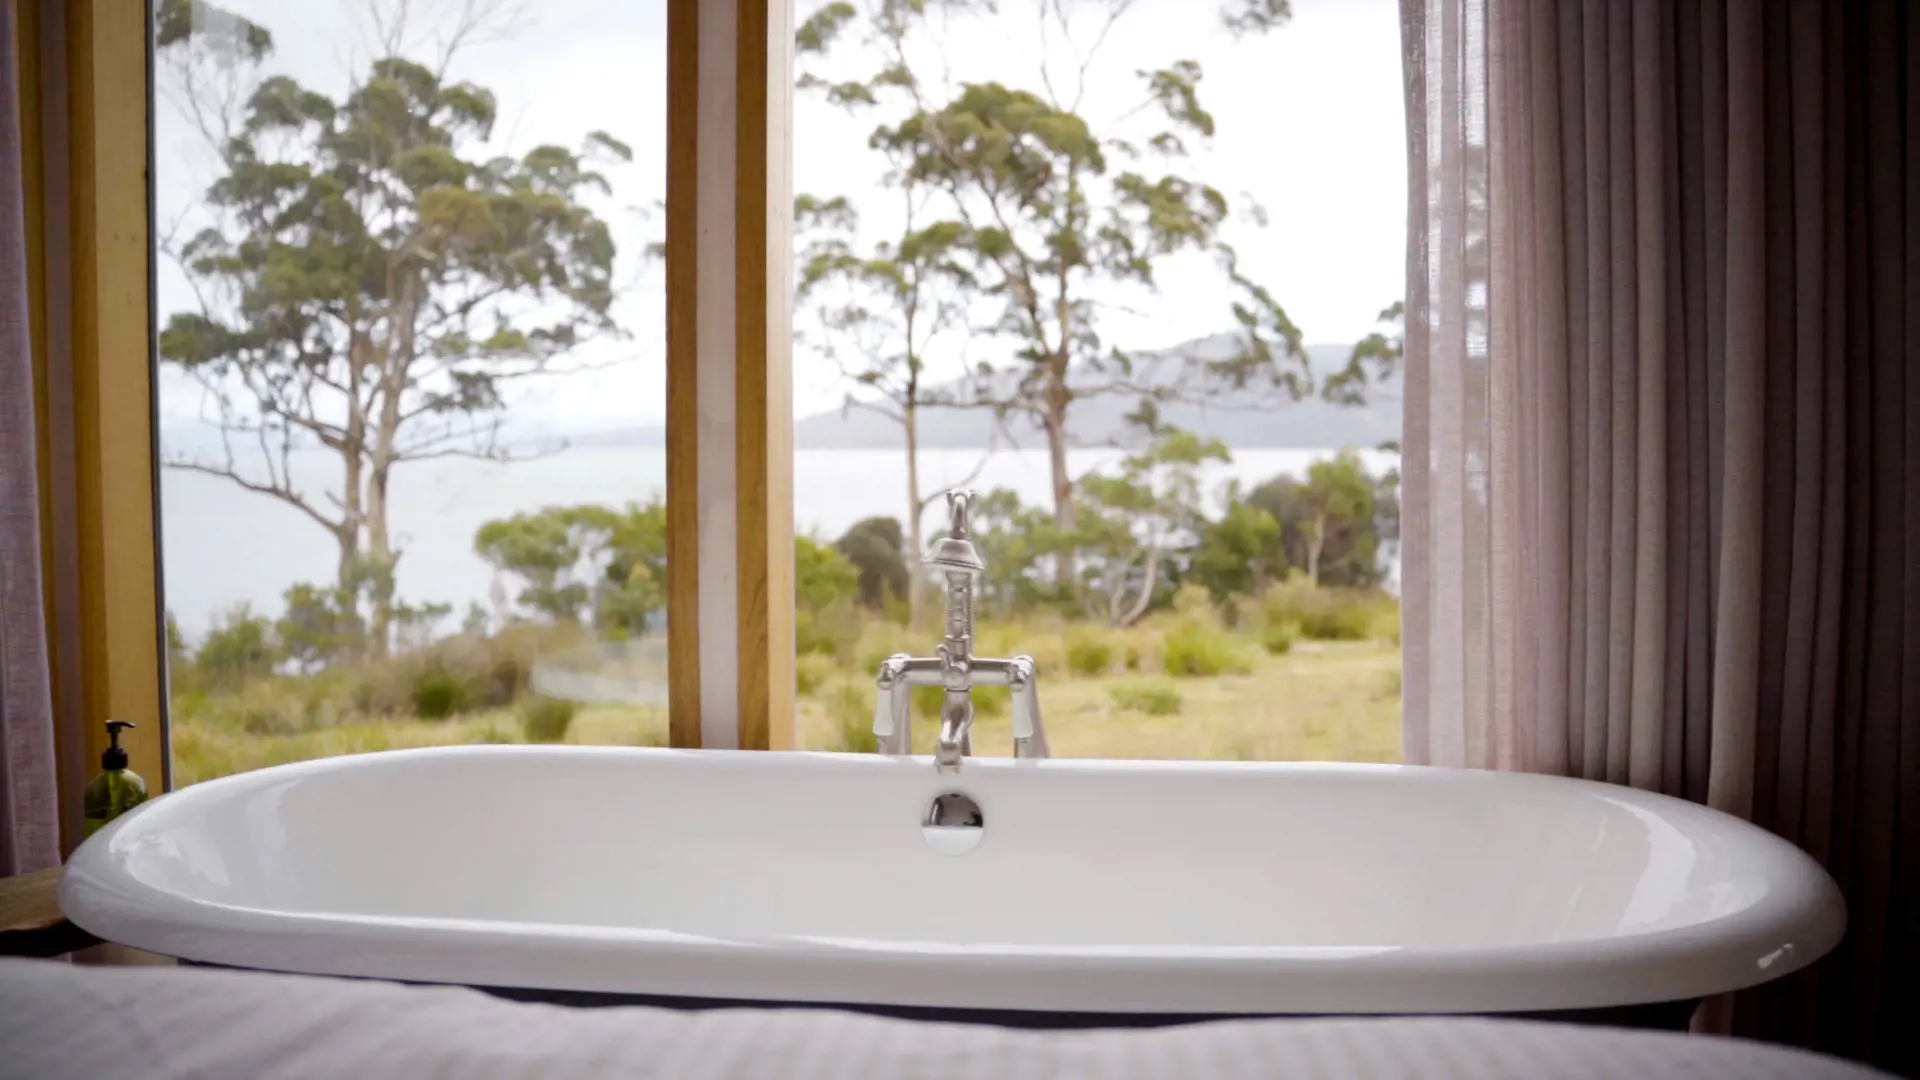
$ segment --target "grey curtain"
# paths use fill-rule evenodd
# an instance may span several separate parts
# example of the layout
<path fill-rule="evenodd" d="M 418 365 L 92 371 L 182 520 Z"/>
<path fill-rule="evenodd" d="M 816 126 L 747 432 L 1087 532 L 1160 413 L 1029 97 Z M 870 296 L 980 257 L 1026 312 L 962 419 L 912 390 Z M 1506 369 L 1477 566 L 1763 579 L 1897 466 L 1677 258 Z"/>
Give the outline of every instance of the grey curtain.
<path fill-rule="evenodd" d="M 1851 930 L 1841 950 L 1809 972 L 1736 1002 L 1734 1027 L 1920 1072 L 1914 969 L 1920 962 L 1920 4 L 1805 0 L 1404 0 L 1412 178 L 1405 487 L 1406 750 L 1410 761 L 1567 773 L 1665 791 L 1743 815 L 1800 844 L 1828 866 L 1848 896 Z"/>
<path fill-rule="evenodd" d="M 0 877 L 58 865 L 60 854 L 53 729 L 43 603 L 34 392 L 28 317 L 28 293 L 22 193 L 23 167 L 13 5 L 0 5 Z"/>

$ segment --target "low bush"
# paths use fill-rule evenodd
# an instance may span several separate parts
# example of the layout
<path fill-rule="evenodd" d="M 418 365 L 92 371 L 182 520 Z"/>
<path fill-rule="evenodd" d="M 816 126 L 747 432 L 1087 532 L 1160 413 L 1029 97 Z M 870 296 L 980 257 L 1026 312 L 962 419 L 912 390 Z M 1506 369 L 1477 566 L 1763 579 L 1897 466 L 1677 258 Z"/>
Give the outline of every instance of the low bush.
<path fill-rule="evenodd" d="M 420 673 L 416 678 L 413 695 L 413 714 L 422 719 L 445 719 L 465 710 L 468 706 L 467 685 L 458 675 L 433 666 Z"/>
<path fill-rule="evenodd" d="M 831 657 L 817 654 L 807 654 L 803 653 L 796 658 L 796 689 L 800 695 L 813 695 L 837 672 L 838 667 Z"/>
<path fill-rule="evenodd" d="M 1072 630 L 1065 637 L 1065 651 L 1067 668 L 1072 674 L 1093 677 L 1104 674 L 1112 664 L 1115 649 L 1107 634 L 1098 628 L 1080 627 Z"/>
<path fill-rule="evenodd" d="M 852 602 L 842 598 L 820 609 L 798 608 L 795 614 L 795 639 L 797 652 L 803 655 L 818 655 L 844 658 L 852 655 L 861 643 L 865 624 L 871 621 Z"/>
<path fill-rule="evenodd" d="M 565 741 L 576 712 L 576 704 L 571 700 L 529 694 L 521 700 L 517 709 L 522 730 L 527 741 L 537 743 L 557 743 Z"/>
<path fill-rule="evenodd" d="M 1234 637 L 1196 618 L 1183 618 L 1169 627 L 1162 638 L 1161 661 L 1165 674 L 1177 677 L 1208 677 L 1245 674 L 1251 672 L 1251 665 L 1242 653 Z"/>
<path fill-rule="evenodd" d="M 1262 646 L 1269 655 L 1284 655 L 1291 650 L 1298 634 L 1298 626 L 1290 622 L 1271 622 L 1262 630 L 1260 638 Z"/>
<path fill-rule="evenodd" d="M 987 685 L 974 687 L 971 694 L 976 716 L 995 716 L 1007 714 L 1010 710 L 1010 690 L 1004 686 Z M 912 687 L 912 712 L 915 717 L 938 721 L 944 701 L 944 689 L 939 686 L 926 685 Z"/>
<path fill-rule="evenodd" d="M 1335 603 L 1320 609 L 1301 613 L 1299 624 L 1302 636 L 1318 641 L 1361 641 L 1368 639 L 1372 621 L 1371 614 L 1354 604 Z"/>
<path fill-rule="evenodd" d="M 1297 627 L 1299 636 L 1318 641 L 1359 641 L 1373 639 L 1398 640 L 1398 604 L 1391 596 L 1379 591 L 1317 588 L 1297 577 L 1270 590 L 1266 599 L 1264 615 L 1267 626 L 1290 623 Z"/>
<path fill-rule="evenodd" d="M 872 729 L 875 711 L 874 686 L 859 679 L 849 679 L 838 682 L 826 694 L 826 703 L 832 725 L 828 743 L 822 749 L 845 753 L 874 753 L 879 745 Z"/>
<path fill-rule="evenodd" d="M 1140 682 L 1117 685 L 1109 688 L 1109 694 L 1117 708 L 1155 716 L 1174 715 L 1182 711 L 1183 697 L 1176 688 L 1168 684 L 1156 682 Z"/>

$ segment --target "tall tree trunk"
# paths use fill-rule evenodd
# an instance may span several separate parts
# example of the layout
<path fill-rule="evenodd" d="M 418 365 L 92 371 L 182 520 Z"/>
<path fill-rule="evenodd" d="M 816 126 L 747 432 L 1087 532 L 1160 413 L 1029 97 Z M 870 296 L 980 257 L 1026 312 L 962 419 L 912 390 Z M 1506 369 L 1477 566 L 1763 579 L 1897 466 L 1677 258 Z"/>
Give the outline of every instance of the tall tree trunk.
<path fill-rule="evenodd" d="M 902 413 L 907 468 L 908 512 L 903 520 L 901 554 L 907 570 L 906 596 L 910 626 L 917 623 L 922 601 L 923 583 L 919 570 L 920 558 L 919 552 L 922 502 L 917 457 L 917 407 L 910 398 L 904 405 Z"/>
<path fill-rule="evenodd" d="M 1064 536 L 1070 536 L 1076 528 L 1077 516 L 1067 458 L 1068 445 L 1067 416 L 1071 396 L 1066 385 L 1066 359 L 1063 354 L 1050 364 L 1043 428 L 1048 444 L 1055 525 Z M 1060 551 L 1055 563 L 1055 584 L 1069 590 L 1076 581 L 1076 552 L 1069 546 Z"/>
<path fill-rule="evenodd" d="M 1317 515 L 1306 532 L 1305 538 L 1307 553 L 1309 583 L 1317 587 L 1319 583 L 1319 566 L 1321 554 L 1324 546 L 1327 515 L 1322 513 Z"/>
<path fill-rule="evenodd" d="M 341 518 L 334 536 L 340 548 L 337 569 L 337 584 L 342 604 L 351 606 L 357 593 L 360 571 L 361 492 L 363 463 L 359 447 L 350 441 L 342 451 L 344 475 Z"/>
<path fill-rule="evenodd" d="M 1146 551 L 1147 560 L 1144 571 L 1144 578 L 1140 592 L 1131 607 L 1118 622 L 1118 627 L 1125 628 L 1137 624 L 1149 606 L 1158 582 L 1159 558 L 1159 547 L 1157 539 Z"/>
<path fill-rule="evenodd" d="M 368 636 L 371 654 L 376 658 L 385 657 L 390 650 L 394 583 L 394 566 L 396 558 L 391 546 L 388 513 L 389 466 L 378 462 L 371 473 L 368 489 L 366 521 L 368 590 L 370 609 Z"/>
<path fill-rule="evenodd" d="M 379 411 L 373 425 L 366 517 L 369 608 L 369 637 L 373 656 L 386 657 L 392 644 L 392 621 L 395 591 L 395 566 L 398 556 L 391 545 L 389 512 L 389 487 L 392 467 L 396 463 L 402 399 L 408 385 L 410 365 L 416 350 L 416 322 L 423 285 L 414 272 L 396 279 L 390 273 L 388 293 L 393 300 L 390 331 L 379 369 Z"/>
<path fill-rule="evenodd" d="M 343 464 L 341 518 L 337 538 L 341 549 L 337 574 L 338 602 L 347 612 L 357 614 L 363 569 L 361 561 L 360 540 L 363 523 L 363 490 L 366 444 L 366 419 L 362 380 L 366 358 L 366 342 L 358 327 L 358 300 L 350 305 L 352 331 L 349 344 L 347 396 L 348 415 L 339 448 Z"/>

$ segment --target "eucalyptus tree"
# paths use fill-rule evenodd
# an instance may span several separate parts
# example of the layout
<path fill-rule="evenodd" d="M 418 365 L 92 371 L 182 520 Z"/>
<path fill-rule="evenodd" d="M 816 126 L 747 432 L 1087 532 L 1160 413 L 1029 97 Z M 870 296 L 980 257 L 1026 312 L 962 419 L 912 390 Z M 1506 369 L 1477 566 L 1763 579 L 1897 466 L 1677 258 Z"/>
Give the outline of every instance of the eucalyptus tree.
<path fill-rule="evenodd" d="M 202 226 L 162 244 L 190 284 L 195 303 L 170 315 L 159 336 L 160 356 L 202 386 L 222 436 L 219 451 L 175 454 L 167 465 L 209 474 L 288 505 L 328 532 L 337 545 L 339 593 L 367 599 L 367 642 L 377 655 L 389 646 L 395 609 L 391 482 L 398 465 L 441 457 L 508 458 L 500 433 L 508 382 L 563 368 L 588 337 L 618 334 L 612 313 L 615 244 L 589 198 L 610 188 L 597 163 L 631 158 L 631 150 L 603 132 L 585 133 L 577 146 L 539 145 L 513 156 L 489 149 L 501 104 L 487 87 L 448 75 L 459 50 L 500 30 L 500 5 L 471 1 L 438 30 L 438 50 L 423 59 L 409 55 L 408 5 L 372 6 L 376 54 L 335 97 L 264 69 L 274 47 L 271 32 L 229 12 L 187 0 L 165 0 L 156 11 L 156 39 L 170 99 L 213 151 L 214 175 L 197 209 Z M 317 447 L 339 462 L 339 489 L 315 492 L 293 470 L 293 451 Z"/>
<path fill-rule="evenodd" d="M 1021 4 L 974 0 L 837 0 L 815 10 L 797 33 L 800 51 L 822 58 L 801 82 L 836 105 L 876 120 L 869 144 L 888 162 L 883 186 L 937 194 L 921 227 L 941 237 L 941 259 L 966 276 L 967 306 L 1004 347 L 974 362 L 961 396 L 1040 433 L 1047 449 L 1053 524 L 1062 536 L 1075 534 L 1078 513 L 1069 461 L 1075 411 L 1088 400 L 1119 398 L 1132 403 L 1132 417 L 1150 433 L 1158 427 L 1159 405 L 1172 400 L 1217 400 L 1225 394 L 1272 404 L 1302 397 L 1314 388 L 1301 332 L 1269 289 L 1246 273 L 1225 232 L 1236 208 L 1200 171 L 1193 149 L 1216 136 L 1216 118 L 1203 106 L 1201 63 L 1174 57 L 1138 69 L 1128 100 L 1089 99 L 1089 73 L 1105 62 L 1113 29 L 1138 11 L 1134 0 L 1042 0 Z M 1222 314 L 1238 330 L 1226 354 L 1145 353 L 1110 337 L 1104 317 L 1130 293 L 1152 290 L 1170 262 L 1195 253 L 1209 258 L 1226 300 Z M 1044 61 L 1029 79 L 1012 82 L 968 77 L 969 56 L 947 55 L 939 31 L 956 19 L 995 20 L 1005 34 L 1050 34 L 1072 46 L 1072 71 L 1058 73 Z M 1284 26 L 1291 13 L 1287 0 L 1243 0 L 1216 9 L 1221 25 L 1237 39 Z M 1056 584 L 1071 585 L 1077 577 L 1070 548 L 1055 559 Z"/>

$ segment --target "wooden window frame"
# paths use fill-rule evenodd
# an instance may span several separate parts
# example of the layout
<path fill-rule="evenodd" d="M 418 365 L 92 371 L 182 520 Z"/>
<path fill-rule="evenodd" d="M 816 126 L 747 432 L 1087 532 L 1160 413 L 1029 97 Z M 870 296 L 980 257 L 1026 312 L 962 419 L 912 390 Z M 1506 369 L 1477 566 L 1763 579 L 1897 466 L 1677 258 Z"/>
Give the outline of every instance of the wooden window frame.
<path fill-rule="evenodd" d="M 39 440 L 48 637 L 52 659 L 64 846 L 69 853 L 81 837 L 80 794 L 103 749 L 105 718 L 129 719 L 140 725 L 128 743 L 133 767 L 161 792 L 170 787 L 156 441 L 150 7 L 125 0 L 7 0 L 15 12 L 22 97 L 30 300 Z M 670 742 L 675 747 L 782 749 L 794 746 L 790 170 L 792 0 L 668 0 L 667 307 L 667 504 Z"/>

